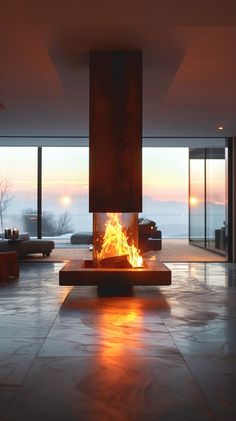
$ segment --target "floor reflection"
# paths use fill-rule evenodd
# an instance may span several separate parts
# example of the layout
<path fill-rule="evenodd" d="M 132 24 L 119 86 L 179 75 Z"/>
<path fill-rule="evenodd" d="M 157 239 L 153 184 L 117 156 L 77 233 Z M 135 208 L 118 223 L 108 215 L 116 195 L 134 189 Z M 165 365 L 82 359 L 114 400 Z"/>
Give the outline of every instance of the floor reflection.
<path fill-rule="evenodd" d="M 14 284 L 0 285 L 0 414 L 10 421 L 21 420 L 49 420 L 122 421 L 191 420 L 235 419 L 236 337 L 235 329 L 236 307 L 236 266 L 231 264 L 177 263 L 173 262 L 167 264 L 172 271 L 172 285 L 157 287 L 135 287 L 132 295 L 112 297 L 98 296 L 96 287 L 58 287 L 58 266 L 46 264 L 22 265 L 20 281 Z"/>
<path fill-rule="evenodd" d="M 60 310 L 60 317 L 68 327 L 73 334 L 73 342 L 85 344 L 87 340 L 88 345 L 87 350 L 92 353 L 96 353 L 96 357 L 100 359 L 108 357 L 115 357 L 117 361 L 128 356 L 153 355 L 160 354 L 167 345 L 168 339 L 166 333 L 166 329 L 160 316 L 160 313 L 170 314 L 170 307 L 168 301 L 165 296 L 157 287 L 147 288 L 134 288 L 134 296 L 130 297 L 96 297 L 96 289 L 87 288 L 87 292 L 79 287 L 74 287 L 69 294 L 66 300 Z M 169 348 L 173 348 L 173 344 L 170 340 Z M 83 337 L 80 335 L 83 331 Z"/>

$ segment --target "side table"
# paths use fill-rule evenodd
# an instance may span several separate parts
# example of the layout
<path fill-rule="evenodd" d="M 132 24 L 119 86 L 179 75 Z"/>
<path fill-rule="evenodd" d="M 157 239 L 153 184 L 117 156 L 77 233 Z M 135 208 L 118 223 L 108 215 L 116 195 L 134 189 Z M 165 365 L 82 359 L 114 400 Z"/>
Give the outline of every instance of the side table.
<path fill-rule="evenodd" d="M 19 267 L 17 259 L 17 253 L 14 251 L 10 251 L 6 252 L 1 252 L 0 255 L 0 281 L 4 281 L 8 280 L 8 278 L 12 277 L 16 279 L 19 277 Z"/>

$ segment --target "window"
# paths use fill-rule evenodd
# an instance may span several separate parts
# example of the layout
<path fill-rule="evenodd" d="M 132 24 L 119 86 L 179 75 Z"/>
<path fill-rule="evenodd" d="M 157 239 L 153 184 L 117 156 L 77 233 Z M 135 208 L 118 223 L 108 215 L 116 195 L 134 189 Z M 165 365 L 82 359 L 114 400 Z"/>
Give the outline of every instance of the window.
<path fill-rule="evenodd" d="M 88 212 L 88 178 L 89 152 L 87 147 L 44 147 L 42 150 L 42 205 L 43 209 L 42 216 L 42 233 L 44 237 L 55 237 L 61 241 L 69 241 L 72 233 L 78 232 L 92 232 L 92 220 L 91 216 Z"/>
<path fill-rule="evenodd" d="M 7 227 L 12 228 L 17 228 L 21 232 L 29 232 L 31 236 L 35 236 L 36 232 L 37 212 L 36 213 L 37 205 L 37 147 L 1 147 L 0 172 L 0 178 L 1 188 L 4 189 L 4 182 L 7 189 L 6 195 L 7 193 L 9 199 L 6 204 L 6 207 L 2 214 L 3 229 Z M 2 231 L 2 227 L 0 227 L 0 232 Z"/>
<path fill-rule="evenodd" d="M 151 147 L 143 147 L 143 213 L 139 216 L 154 220 L 161 231 L 163 238 L 188 238 L 188 148 L 183 147 L 179 148 Z"/>

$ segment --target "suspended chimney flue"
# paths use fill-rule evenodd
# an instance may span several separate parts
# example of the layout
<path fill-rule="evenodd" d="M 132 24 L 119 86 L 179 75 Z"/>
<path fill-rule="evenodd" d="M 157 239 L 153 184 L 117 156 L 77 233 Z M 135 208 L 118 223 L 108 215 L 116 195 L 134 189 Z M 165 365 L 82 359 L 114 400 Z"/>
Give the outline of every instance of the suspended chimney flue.
<path fill-rule="evenodd" d="M 128 247 L 133 245 L 138 249 L 137 227 L 138 221 L 138 212 L 142 211 L 142 55 L 141 51 L 91 51 L 90 56 L 90 153 L 89 204 L 90 212 L 93 212 L 93 229 L 94 261 L 99 262 L 98 256 L 106 259 L 111 257 L 112 251 L 115 255 L 122 255 Z M 120 224 L 123 224 L 123 233 L 120 233 Z M 106 245 L 102 244 L 104 236 L 106 237 Z M 111 232 L 107 232 L 109 228 Z"/>
<path fill-rule="evenodd" d="M 96 285 L 102 293 L 106 292 L 125 293 L 134 285 L 169 285 L 171 281 L 171 273 L 165 265 L 152 261 L 143 261 L 138 249 L 138 212 L 142 212 L 142 51 L 90 51 L 90 104 L 89 123 L 90 127 L 89 154 L 89 211 L 93 213 L 93 260 L 86 260 L 70 261 L 60 270 L 59 279 L 61 285 Z"/>

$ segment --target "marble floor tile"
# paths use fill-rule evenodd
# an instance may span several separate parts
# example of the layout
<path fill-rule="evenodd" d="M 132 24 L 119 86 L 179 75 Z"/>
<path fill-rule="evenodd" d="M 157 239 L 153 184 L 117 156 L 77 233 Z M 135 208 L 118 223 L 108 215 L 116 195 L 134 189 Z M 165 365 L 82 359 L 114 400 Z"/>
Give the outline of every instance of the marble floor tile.
<path fill-rule="evenodd" d="M 45 338 L 49 331 L 56 316 L 55 313 L 51 319 L 49 319 L 44 317 L 40 318 L 40 314 L 36 319 L 29 320 L 28 318 L 20 316 L 19 317 L 15 316 L 6 317 L 2 324 L 0 326 L 0 338 L 40 338 Z"/>
<path fill-rule="evenodd" d="M 176 352 L 176 347 L 171 337 L 168 332 L 164 332 L 155 325 L 144 328 L 142 325 L 135 324 L 131 328 L 111 329 L 110 327 L 104 326 L 92 330 L 88 329 L 72 328 L 68 326 L 65 335 L 65 330 L 55 328 L 46 339 L 40 351 L 40 356 L 78 356 L 104 354 L 109 355 L 120 355 L 121 351 L 127 356 L 159 356 L 174 353 Z"/>
<path fill-rule="evenodd" d="M 5 415 L 10 407 L 17 393 L 19 388 L 18 387 L 13 385 L 7 386 L 0 385 L 0 420 L 2 416 L 2 419 L 5 418 Z"/>
<path fill-rule="evenodd" d="M 215 344 L 214 350 L 206 347 L 196 352 L 192 346 L 194 352 L 182 352 L 181 347 L 179 348 L 183 355 L 186 363 L 200 388 L 203 392 L 218 418 L 223 420 L 234 419 L 236 413 L 235 396 L 236 374 L 236 355 L 229 355 L 228 351 L 225 352 L 225 347 L 221 342 L 217 345 Z"/>
<path fill-rule="evenodd" d="M 172 270 L 172 285 L 157 287 L 134 287 L 133 293 L 126 297 L 99 297 L 95 287 L 59 287 L 58 282 L 58 273 L 63 264 L 43 263 L 21 263 L 20 280 L 0 283 L 0 420 L 23 421 L 137 421 L 178 420 L 182 421 L 201 420 L 230 421 L 236 419 L 236 409 L 234 401 L 236 381 L 236 265 L 224 263 L 170 263 L 166 264 Z"/>
<path fill-rule="evenodd" d="M 190 372 L 187 368 L 181 356 L 175 355 L 159 358 L 128 358 L 124 355 L 119 357 L 111 358 L 104 356 L 97 358 L 37 358 L 34 363 L 24 384 L 6 418 L 8 420 L 14 421 L 18 418 L 26 420 L 65 420 L 98 421 L 102 420 L 127 421 L 133 420 L 137 421 L 171 420 L 209 420 L 214 419 L 214 414 L 198 388 Z"/>
<path fill-rule="evenodd" d="M 26 374 L 29 369 L 30 365 L 37 354 L 43 342 L 42 340 L 36 339 L 32 339 L 4 338 L 5 339 L 0 338 L 0 385 L 5 387 L 7 385 L 12 386 L 20 385 L 23 381 Z"/>

